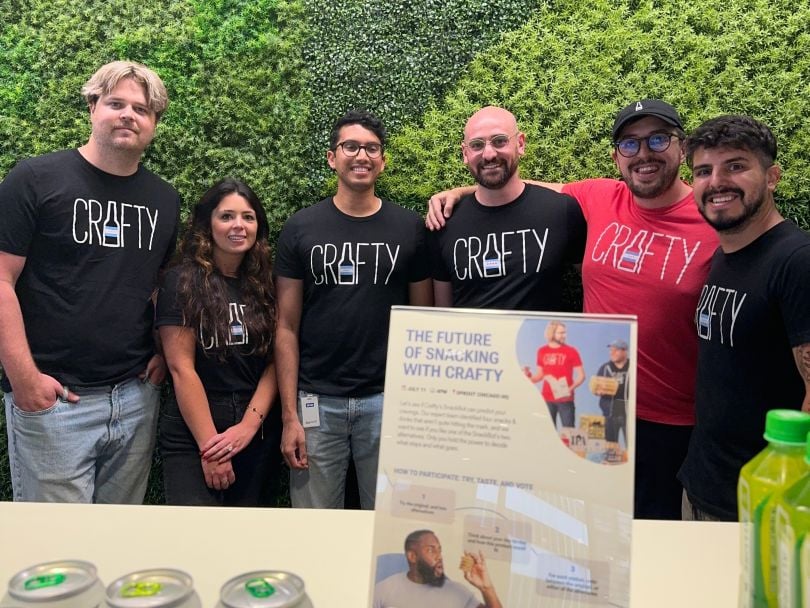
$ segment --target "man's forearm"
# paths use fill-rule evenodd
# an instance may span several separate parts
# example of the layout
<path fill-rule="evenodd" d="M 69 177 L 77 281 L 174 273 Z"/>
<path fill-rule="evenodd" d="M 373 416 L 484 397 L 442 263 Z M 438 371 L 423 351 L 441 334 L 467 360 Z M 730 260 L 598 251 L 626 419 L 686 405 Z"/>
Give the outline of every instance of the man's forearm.
<path fill-rule="evenodd" d="M 0 362 L 12 385 L 16 382 L 23 382 L 36 378 L 40 373 L 34 361 L 26 336 L 23 319 L 18 299 L 13 286 L 5 281 L 0 281 Z"/>
<path fill-rule="evenodd" d="M 297 393 L 299 358 L 299 351 L 298 336 L 288 329 L 278 326 L 275 341 L 275 353 L 276 369 L 282 408 L 282 421 L 297 420 Z"/>
<path fill-rule="evenodd" d="M 481 590 L 482 596 L 484 603 L 484 608 L 502 608 L 502 605 L 500 601 L 494 588 L 492 586 Z"/>
<path fill-rule="evenodd" d="M 805 396 L 802 403 L 801 409 L 806 412 L 810 412 L 810 343 L 806 343 L 793 348 L 794 357 L 798 371 L 805 385 Z"/>

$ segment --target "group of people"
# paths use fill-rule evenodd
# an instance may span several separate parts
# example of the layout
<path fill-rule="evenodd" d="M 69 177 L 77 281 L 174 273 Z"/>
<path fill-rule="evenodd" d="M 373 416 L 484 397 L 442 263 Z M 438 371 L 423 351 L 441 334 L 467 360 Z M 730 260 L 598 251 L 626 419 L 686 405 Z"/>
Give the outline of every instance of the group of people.
<path fill-rule="evenodd" d="M 541 386 L 541 393 L 548 409 L 552 424 L 557 428 L 558 417 L 562 428 L 575 428 L 576 421 L 575 389 L 584 383 L 586 375 L 581 355 L 576 347 L 567 344 L 567 328 L 565 323 L 556 319 L 548 322 L 544 331 L 546 343 L 537 350 L 535 371 L 526 366 L 524 372 L 531 382 Z M 591 382 L 590 389 L 599 399 L 599 406 L 604 418 L 604 439 L 610 443 L 618 443 L 620 432 L 627 444 L 626 410 L 630 387 L 629 376 L 630 367 L 627 341 L 618 339 L 608 343 L 609 359 L 599 367 Z"/>
<path fill-rule="evenodd" d="M 736 520 L 736 483 L 741 466 L 764 447 L 763 431 L 766 411 L 775 408 L 810 409 L 810 236 L 780 214 L 773 198 L 780 175 L 775 137 L 767 126 L 749 116 L 725 115 L 705 121 L 687 137 L 678 111 L 661 100 L 643 99 L 629 104 L 618 113 L 612 128 L 613 158 L 622 180 L 599 178 L 566 184 L 536 183 L 550 190 L 575 198 L 587 225 L 584 250 L 580 250 L 585 313 L 636 314 L 638 326 L 635 474 L 635 518 Z M 485 108 L 468 121 L 462 148 L 477 185 L 440 193 L 432 198 L 427 223 L 439 231 L 438 242 L 448 239 L 458 214 L 499 214 L 503 222 L 534 186 L 520 188 L 516 161 L 523 153 L 523 139 L 510 113 L 498 108 Z M 490 178 L 498 169 L 517 186 L 507 192 L 497 186 L 502 180 L 480 179 L 485 171 Z M 477 118 L 483 114 L 501 116 L 499 124 L 480 132 Z M 679 168 L 684 159 L 693 171 L 693 187 L 679 178 Z M 516 275 L 533 266 L 504 256 Z M 543 234 L 579 240 L 579 225 L 567 232 Z M 467 277 L 450 275 L 453 289 Z M 481 233 L 499 224 L 481 223 Z M 560 199 L 557 212 L 567 204 Z"/>
<path fill-rule="evenodd" d="M 391 305 L 448 306 L 544 311 L 563 311 L 565 269 L 581 264 L 585 312 L 636 314 L 638 325 L 635 516 L 648 518 L 736 518 L 734 487 L 740 466 L 760 448 L 766 410 L 776 407 L 810 408 L 810 236 L 780 216 L 772 197 L 780 175 L 774 137 L 765 125 L 746 116 L 724 116 L 705 122 L 687 138 L 679 113 L 663 100 L 641 99 L 620 110 L 613 125 L 613 159 L 622 179 L 592 179 L 565 185 L 522 181 L 518 170 L 526 139 L 510 111 L 492 106 L 477 111 L 466 123 L 460 153 L 477 185 L 434 195 L 425 224 L 418 214 L 377 196 L 375 184 L 385 165 L 386 132 L 380 120 L 368 112 L 350 111 L 334 123 L 326 157 L 338 180 L 335 194 L 294 214 L 283 227 L 272 261 L 264 206 L 248 185 L 229 177 L 212 186 L 195 206 L 175 254 L 180 204 L 178 192 L 139 163 L 169 100 L 161 79 L 144 65 L 119 61 L 102 66 L 83 87 L 92 130 L 85 146 L 20 161 L 0 184 L 0 344 L 14 500 L 141 503 L 156 439 L 163 457 L 166 498 L 172 504 L 254 505 L 259 502 L 277 432 L 289 472 L 293 507 L 342 508 L 349 463 L 354 462 L 362 508 L 374 508 L 389 316 Z M 161 385 L 168 372 L 175 387 L 160 409 Z M 693 170 L 693 188 L 678 177 L 684 158 Z M 574 409 L 562 402 L 554 407 L 565 425 Z M 280 398 L 280 430 L 271 418 L 277 394 Z M 585 379 L 581 370 L 570 379 L 569 394 Z M 614 348 L 624 370 L 627 344 Z"/>

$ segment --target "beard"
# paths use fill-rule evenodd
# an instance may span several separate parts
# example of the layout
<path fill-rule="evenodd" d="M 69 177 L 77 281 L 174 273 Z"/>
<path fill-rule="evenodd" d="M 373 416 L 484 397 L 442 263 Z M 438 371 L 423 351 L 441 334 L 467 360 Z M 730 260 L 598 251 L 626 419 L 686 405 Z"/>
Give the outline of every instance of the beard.
<path fill-rule="evenodd" d="M 485 188 L 494 189 L 499 189 L 503 187 L 517 171 L 518 163 L 516 158 L 510 161 L 501 158 L 497 158 L 487 162 L 482 160 L 476 164 L 470 166 L 471 173 L 476 181 Z M 498 167 L 497 172 L 490 169 L 485 173 L 483 168 L 485 164 L 493 165 L 497 163 Z"/>
<path fill-rule="evenodd" d="M 710 226 L 719 232 L 735 233 L 745 228 L 751 219 L 763 206 L 765 199 L 764 192 L 760 191 L 751 197 L 747 197 L 743 190 L 735 188 L 725 188 L 721 190 L 714 189 L 705 191 L 698 206 L 699 212 Z M 711 217 L 707 213 L 706 208 L 712 206 L 707 200 L 712 196 L 723 192 L 733 193 L 738 196 L 743 208 L 741 213 L 737 215 L 721 214 Z"/>
<path fill-rule="evenodd" d="M 416 565 L 417 571 L 424 582 L 426 584 L 437 587 L 441 587 L 445 584 L 446 577 L 442 569 L 438 574 L 436 567 L 432 567 L 423 561 L 419 561 Z"/>
<path fill-rule="evenodd" d="M 660 169 L 656 179 L 651 182 L 644 183 L 640 183 L 635 179 L 633 171 L 635 167 L 641 164 L 647 164 L 658 161 L 647 159 L 643 159 L 631 164 L 628 168 L 627 175 L 623 176 L 626 183 L 632 194 L 636 197 L 642 199 L 649 199 L 656 198 L 661 195 L 669 189 L 678 177 L 679 173 L 679 165 L 671 166 L 664 162 L 658 162 Z"/>

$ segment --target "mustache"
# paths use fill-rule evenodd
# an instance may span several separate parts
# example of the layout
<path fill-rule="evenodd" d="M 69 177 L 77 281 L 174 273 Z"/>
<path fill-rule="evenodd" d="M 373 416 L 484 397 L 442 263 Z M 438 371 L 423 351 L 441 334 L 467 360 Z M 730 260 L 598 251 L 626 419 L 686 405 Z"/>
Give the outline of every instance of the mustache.
<path fill-rule="evenodd" d="M 479 170 L 483 170 L 486 165 L 496 165 L 500 167 L 504 166 L 507 164 L 505 159 L 499 158 L 492 159 L 494 160 L 486 161 L 482 160 L 478 162 L 477 167 Z"/>
<path fill-rule="evenodd" d="M 724 193 L 732 193 L 738 195 L 741 200 L 745 199 L 744 198 L 744 192 L 738 188 L 728 187 L 722 188 L 714 188 L 704 191 L 704 192 L 701 198 L 701 201 L 704 205 L 707 204 L 709 197 L 719 194 Z"/>
<path fill-rule="evenodd" d="M 660 159 L 650 158 L 643 158 L 634 162 L 629 165 L 629 170 L 635 170 L 638 166 L 643 165 L 655 164 L 661 166 L 665 165 L 666 163 Z"/>

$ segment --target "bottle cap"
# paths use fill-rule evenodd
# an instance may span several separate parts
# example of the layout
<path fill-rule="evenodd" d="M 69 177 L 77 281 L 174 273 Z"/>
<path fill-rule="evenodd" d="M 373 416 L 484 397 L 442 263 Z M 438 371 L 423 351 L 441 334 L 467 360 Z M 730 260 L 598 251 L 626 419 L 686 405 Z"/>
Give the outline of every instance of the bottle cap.
<path fill-rule="evenodd" d="M 804 445 L 807 441 L 807 436 L 810 431 L 810 414 L 796 410 L 775 409 L 767 412 L 766 419 L 766 427 L 764 437 L 767 441 L 772 442 L 785 443 L 799 445 Z"/>

